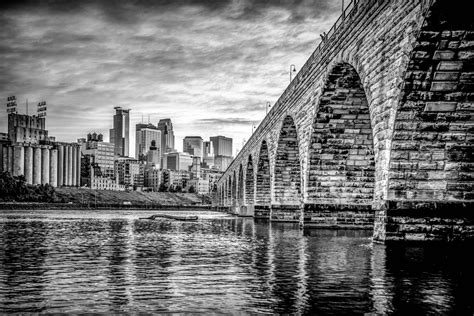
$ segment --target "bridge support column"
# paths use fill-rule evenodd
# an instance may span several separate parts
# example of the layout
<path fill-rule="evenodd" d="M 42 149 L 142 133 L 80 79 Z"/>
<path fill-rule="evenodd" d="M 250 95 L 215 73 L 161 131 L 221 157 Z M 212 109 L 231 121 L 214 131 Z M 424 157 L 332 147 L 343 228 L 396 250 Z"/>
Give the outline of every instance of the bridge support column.
<path fill-rule="evenodd" d="M 422 201 L 418 202 L 410 201 L 387 201 L 384 206 L 384 209 L 376 212 L 374 227 L 374 240 L 381 242 L 412 241 L 457 241 L 474 240 L 474 215 L 471 210 L 474 209 L 474 202 L 470 201 L 448 201 L 430 202 Z"/>
<path fill-rule="evenodd" d="M 347 229 L 366 229 L 370 230 L 373 229 L 375 212 L 373 210 L 371 205 L 353 204 L 304 204 L 304 227 L 313 228 L 324 228 Z"/>
<path fill-rule="evenodd" d="M 254 205 L 252 204 L 248 204 L 246 205 L 242 205 L 240 209 L 240 216 L 249 217 L 254 217 Z"/>
<path fill-rule="evenodd" d="M 301 205 L 284 205 L 272 204 L 271 209 L 270 221 L 285 222 L 300 222 L 303 216 L 303 209 Z"/>
<path fill-rule="evenodd" d="M 259 219 L 263 219 L 270 220 L 271 210 L 271 209 L 270 205 L 254 205 L 254 218 Z"/>

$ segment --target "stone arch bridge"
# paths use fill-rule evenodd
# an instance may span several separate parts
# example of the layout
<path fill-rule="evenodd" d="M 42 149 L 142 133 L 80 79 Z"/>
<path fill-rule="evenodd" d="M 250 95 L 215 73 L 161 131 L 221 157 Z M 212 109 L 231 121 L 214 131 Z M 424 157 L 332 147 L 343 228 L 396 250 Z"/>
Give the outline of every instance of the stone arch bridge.
<path fill-rule="evenodd" d="M 308 227 L 374 228 L 374 239 L 382 241 L 409 240 L 457 240 L 474 236 L 473 212 L 474 144 L 474 22 L 467 0 L 358 0 L 351 3 L 275 104 L 218 182 L 216 206 L 240 214 L 277 221 L 296 221 Z"/>

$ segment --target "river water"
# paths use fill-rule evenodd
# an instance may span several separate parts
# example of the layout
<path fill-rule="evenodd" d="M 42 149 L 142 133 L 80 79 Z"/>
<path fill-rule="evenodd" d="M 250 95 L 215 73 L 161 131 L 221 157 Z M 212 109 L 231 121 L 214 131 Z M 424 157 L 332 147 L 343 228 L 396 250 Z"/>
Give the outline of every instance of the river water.
<path fill-rule="evenodd" d="M 219 213 L 200 211 L 165 212 L 169 214 L 196 214 L 201 218 L 196 222 L 181 222 L 163 219 L 151 220 L 138 219 L 158 212 L 136 211 L 0 211 L 0 312 L 97 312 L 102 313 L 133 312 L 222 313 L 231 314 L 250 313 L 349 314 L 379 313 L 384 314 L 474 314 L 474 261 L 471 248 L 467 245 L 447 246 L 414 245 L 392 246 L 373 244 L 368 231 L 320 230 L 302 231 L 292 224 L 257 222 L 247 218 L 237 218 Z"/>

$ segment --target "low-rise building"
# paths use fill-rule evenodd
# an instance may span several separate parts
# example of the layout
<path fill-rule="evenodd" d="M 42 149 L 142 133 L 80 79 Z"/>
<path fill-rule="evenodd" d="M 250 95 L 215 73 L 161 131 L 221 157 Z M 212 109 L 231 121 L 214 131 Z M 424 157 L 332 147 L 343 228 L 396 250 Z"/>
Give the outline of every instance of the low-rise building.
<path fill-rule="evenodd" d="M 127 157 L 119 157 L 115 162 L 115 172 L 118 184 L 125 185 L 128 189 L 132 188 L 136 190 L 144 186 L 144 164 L 141 162 L 135 159 Z"/>
<path fill-rule="evenodd" d="M 158 169 L 149 169 L 145 171 L 145 187 L 150 188 L 152 192 L 153 191 L 158 192 L 160 187 L 162 183 L 162 171 Z"/>
<path fill-rule="evenodd" d="M 187 191 L 191 192 L 192 190 L 194 193 L 203 194 L 209 194 L 209 181 L 205 179 L 192 179 L 188 181 L 187 186 Z"/>

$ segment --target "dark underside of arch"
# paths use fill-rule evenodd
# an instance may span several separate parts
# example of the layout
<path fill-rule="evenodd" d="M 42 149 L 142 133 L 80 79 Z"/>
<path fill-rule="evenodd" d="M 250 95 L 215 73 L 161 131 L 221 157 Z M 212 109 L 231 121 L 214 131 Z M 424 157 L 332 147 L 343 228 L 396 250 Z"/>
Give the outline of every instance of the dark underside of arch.
<path fill-rule="evenodd" d="M 255 211 L 255 218 L 264 218 L 268 219 L 270 215 L 271 193 L 270 164 L 268 151 L 268 147 L 266 141 L 263 141 L 261 146 L 257 165 L 256 186 Z"/>
<path fill-rule="evenodd" d="M 291 116 L 287 116 L 284 120 L 280 131 L 275 162 L 274 179 L 274 200 L 272 204 L 271 220 L 275 221 L 292 221 L 299 222 L 301 215 L 300 209 L 301 205 L 301 171 L 298 140 L 296 126 Z"/>

